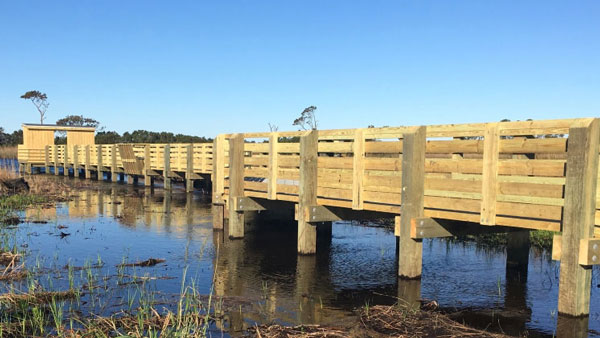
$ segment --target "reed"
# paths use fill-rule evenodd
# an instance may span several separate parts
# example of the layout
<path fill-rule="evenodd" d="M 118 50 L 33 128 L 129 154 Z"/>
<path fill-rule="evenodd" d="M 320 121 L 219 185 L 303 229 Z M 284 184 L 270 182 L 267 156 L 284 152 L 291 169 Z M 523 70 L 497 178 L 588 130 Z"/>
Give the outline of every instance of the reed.
<path fill-rule="evenodd" d="M 17 146 L 0 146 L 0 158 L 7 159 L 17 159 L 17 153 L 18 155 Z"/>

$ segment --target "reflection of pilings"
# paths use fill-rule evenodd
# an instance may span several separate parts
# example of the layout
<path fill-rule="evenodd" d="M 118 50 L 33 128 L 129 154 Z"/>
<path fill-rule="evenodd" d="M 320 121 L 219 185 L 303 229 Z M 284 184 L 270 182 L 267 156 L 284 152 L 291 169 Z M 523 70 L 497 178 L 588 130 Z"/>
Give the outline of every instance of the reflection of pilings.
<path fill-rule="evenodd" d="M 522 281 L 524 284 L 527 280 L 527 276 L 530 244 L 530 234 L 529 230 L 510 231 L 507 235 L 507 247 L 506 276 L 507 280 L 515 280 Z"/>
<path fill-rule="evenodd" d="M 316 255 L 300 255 L 297 257 L 296 278 L 296 284 L 295 295 L 299 307 L 298 312 L 299 318 L 298 318 L 301 323 L 315 323 L 315 301 L 311 298 L 316 276 Z"/>
<path fill-rule="evenodd" d="M 171 223 L 171 208 L 172 196 L 170 192 L 170 191 L 165 190 L 164 193 L 163 202 L 164 224 L 165 228 L 170 227 Z"/>
<path fill-rule="evenodd" d="M 561 338 L 565 337 L 572 338 L 583 338 L 588 337 L 589 323 L 589 317 L 575 318 L 567 316 L 559 315 L 557 320 L 556 337 Z"/>

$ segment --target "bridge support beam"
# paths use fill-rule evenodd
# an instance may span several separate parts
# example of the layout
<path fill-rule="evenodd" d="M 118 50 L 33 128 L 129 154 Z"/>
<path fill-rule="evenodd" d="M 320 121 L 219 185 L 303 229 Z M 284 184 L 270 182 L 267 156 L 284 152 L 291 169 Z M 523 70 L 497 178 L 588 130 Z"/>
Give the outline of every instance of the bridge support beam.
<path fill-rule="evenodd" d="M 586 120 L 576 122 L 570 127 L 568 141 L 564 206 L 562 222 L 562 234 L 558 309 L 559 313 L 571 316 L 585 316 L 589 315 L 591 284 L 591 267 L 586 265 L 580 265 L 580 251 L 581 241 L 593 237 L 598 167 L 598 158 L 600 135 L 600 119 Z"/>
<path fill-rule="evenodd" d="M 402 173 L 401 216 L 396 216 L 396 235 L 399 236 L 399 254 L 398 261 L 399 265 L 398 274 L 401 278 L 414 279 L 420 278 L 422 269 L 422 240 L 411 238 L 411 219 L 423 217 L 424 209 L 424 174 L 426 138 L 426 127 L 421 126 L 403 135 L 402 168 Z"/>
<path fill-rule="evenodd" d="M 299 189 L 299 201 L 297 214 L 298 222 L 298 235 L 297 248 L 299 254 L 316 254 L 316 242 L 317 234 L 316 223 L 307 221 L 309 218 L 309 208 L 313 206 L 317 205 L 317 179 L 318 173 L 317 169 L 318 151 L 318 131 L 313 130 L 300 137 L 300 166 Z"/>
<path fill-rule="evenodd" d="M 244 211 L 237 211 L 234 207 L 237 198 L 244 196 L 244 138 L 243 134 L 234 134 L 229 140 L 229 176 L 230 180 L 229 201 L 229 238 L 244 238 Z"/>

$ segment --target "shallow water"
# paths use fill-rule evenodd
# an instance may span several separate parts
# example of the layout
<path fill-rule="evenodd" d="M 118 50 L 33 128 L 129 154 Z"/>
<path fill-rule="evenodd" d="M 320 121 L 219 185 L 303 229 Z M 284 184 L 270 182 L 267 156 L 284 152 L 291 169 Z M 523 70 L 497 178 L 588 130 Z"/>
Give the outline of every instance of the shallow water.
<path fill-rule="evenodd" d="M 152 279 L 143 285 L 156 292 L 154 301 L 169 308 L 180 292 L 184 273 L 187 285 L 192 282 L 201 294 L 211 293 L 226 304 L 224 318 L 213 325 L 212 333 L 220 335 L 223 329 L 234 335 L 255 324 L 275 322 L 285 324 L 314 323 L 341 325 L 354 321 L 354 309 L 365 305 L 392 304 L 399 299 L 416 299 L 420 288 L 421 298 L 437 301 L 443 309 L 463 310 L 460 320 L 482 327 L 501 327 L 506 333 L 515 334 L 528 330 L 530 336 L 552 336 L 557 324 L 558 264 L 535 249 L 530 250 L 526 281 L 507 278 L 505 267 L 506 257 L 504 250 L 484 250 L 471 243 L 452 243 L 442 240 L 425 240 L 423 247 L 423 274 L 421 282 L 397 280 L 396 240 L 392 232 L 382 228 L 362 226 L 351 222 L 335 222 L 331 230 L 332 236 L 320 235 L 316 256 L 297 256 L 296 251 L 296 228 L 294 223 L 266 223 L 249 225 L 244 240 L 228 240 L 227 231 L 214 233 L 208 196 L 177 191 L 166 195 L 159 189 L 152 193 L 142 187 L 136 189 L 120 184 L 99 183 L 100 191 L 83 190 L 77 198 L 50 209 L 31 209 L 24 213 L 25 223 L 8 230 L 11 239 L 28 251 L 27 265 L 48 273 L 36 282 L 47 288 L 64 289 L 69 287 L 67 263 L 76 267 L 91 266 L 101 278 L 89 280 L 85 269 L 77 270 L 73 283 L 77 285 L 95 285 L 99 289 L 82 297 L 84 311 L 108 314 L 127 307 L 133 293 L 139 292 L 139 284 L 127 284 L 128 276 L 145 276 Z M 600 331 L 600 270 L 596 266 L 593 271 L 591 314 L 587 321 L 563 321 L 571 331 L 573 326 L 589 326 L 591 337 Z M 165 259 L 165 263 L 153 267 L 117 268 L 118 263 L 144 260 L 151 257 Z M 25 288 L 30 281 L 16 285 Z M 8 286 L 0 284 L 1 292 Z M 109 284 L 122 287 L 102 287 Z M 114 282 L 122 277 L 123 283 Z"/>

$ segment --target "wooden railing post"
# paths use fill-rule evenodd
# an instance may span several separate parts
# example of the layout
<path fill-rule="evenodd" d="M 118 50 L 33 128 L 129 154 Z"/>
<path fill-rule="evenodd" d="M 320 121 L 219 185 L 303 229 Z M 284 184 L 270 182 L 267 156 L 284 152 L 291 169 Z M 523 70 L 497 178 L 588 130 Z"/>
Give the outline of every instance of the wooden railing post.
<path fill-rule="evenodd" d="M 90 179 L 91 177 L 91 158 L 90 147 L 91 146 L 87 145 L 85 147 L 85 161 L 84 174 L 86 179 Z"/>
<path fill-rule="evenodd" d="M 192 179 L 193 171 L 193 154 L 194 150 L 193 148 L 193 144 L 189 144 L 186 148 L 187 148 L 186 155 L 187 156 L 186 161 L 186 172 L 185 176 L 186 182 L 186 192 L 193 192 L 194 188 L 194 180 Z"/>
<path fill-rule="evenodd" d="M 560 260 L 560 275 L 558 309 L 559 313 L 574 316 L 589 315 L 592 267 L 579 265 L 579 258 L 581 241 L 594 236 L 595 213 L 600 133 L 600 119 L 586 119 L 574 123 L 569 130 L 567 151 L 566 176 L 564 205 L 562 223 L 562 252 Z"/>
<path fill-rule="evenodd" d="M 172 185 L 171 186 L 170 167 L 171 161 L 170 148 L 170 144 L 166 144 L 164 148 L 164 168 L 163 172 L 164 184 L 164 189 L 169 190 L 170 190 Z"/>
<path fill-rule="evenodd" d="M 58 146 L 56 145 L 53 146 L 54 154 L 54 173 L 57 177 L 59 174 L 59 165 Z"/>
<path fill-rule="evenodd" d="M 318 166 L 318 131 L 313 130 L 300 137 L 300 165 L 299 188 L 299 200 L 297 216 L 298 220 L 298 238 L 297 245 L 299 254 L 312 254 L 316 253 L 316 224 L 307 221 L 308 212 L 308 208 L 317 205 L 317 188 Z"/>
<path fill-rule="evenodd" d="M 268 199 L 275 200 L 277 193 L 278 169 L 278 143 L 279 134 L 276 132 L 272 132 L 269 138 L 269 162 L 268 166 L 269 174 L 268 181 L 269 179 L 267 191 Z"/>
<path fill-rule="evenodd" d="M 50 172 L 50 146 L 48 145 L 46 145 L 44 149 L 45 161 L 45 174 L 49 174 Z"/>
<path fill-rule="evenodd" d="M 399 266 L 398 273 L 400 277 L 412 279 L 415 278 L 420 278 L 422 269 L 422 241 L 411 237 L 410 231 L 411 227 L 411 220 L 414 218 L 423 217 L 424 209 L 424 187 L 426 136 L 426 126 L 415 127 L 413 132 L 404 133 L 403 137 L 402 166 L 401 216 L 396 217 L 397 227 L 399 221 L 399 255 L 398 260 Z"/>
<path fill-rule="evenodd" d="M 73 163 L 74 177 L 78 178 L 79 176 L 79 149 L 78 145 L 74 145 L 73 148 Z"/>
<path fill-rule="evenodd" d="M 152 162 L 150 145 L 146 144 L 144 147 L 144 185 L 147 187 L 152 187 L 153 185 L 153 180 L 151 174 L 150 176 Z"/>
<path fill-rule="evenodd" d="M 97 150 L 97 174 L 96 179 L 99 181 L 103 180 L 103 162 L 102 145 L 98 145 L 96 146 Z"/>
<path fill-rule="evenodd" d="M 499 148 L 499 132 L 498 123 L 487 123 L 484 135 L 483 164 L 482 173 L 482 195 L 480 219 L 480 223 L 483 225 L 496 225 L 496 205 L 498 190 L 498 170 Z"/>
<path fill-rule="evenodd" d="M 68 145 L 64 145 L 64 150 L 63 169 L 63 175 L 65 176 L 69 176 L 69 168 L 68 170 L 69 156 Z"/>
<path fill-rule="evenodd" d="M 364 190 L 363 185 L 364 169 L 365 147 L 365 141 L 363 131 L 362 129 L 356 129 L 353 144 L 353 183 L 352 188 L 353 192 L 352 199 L 352 208 L 356 210 L 362 210 L 364 207 Z"/>
<path fill-rule="evenodd" d="M 236 211 L 234 207 L 235 199 L 244 196 L 244 134 L 235 134 L 229 138 L 229 223 L 229 238 L 240 238 L 244 237 L 244 211 Z"/>
<path fill-rule="evenodd" d="M 224 217 L 224 203 L 223 199 L 224 187 L 224 151 L 223 138 L 219 135 L 213 140 L 212 158 L 213 164 L 211 180 L 212 186 L 212 203 L 213 225 L 213 229 L 223 229 Z"/>
<path fill-rule="evenodd" d="M 117 167 L 117 148 L 116 144 L 113 144 L 111 148 L 111 181 L 116 183 L 118 179 L 117 174 L 118 176 Z"/>

